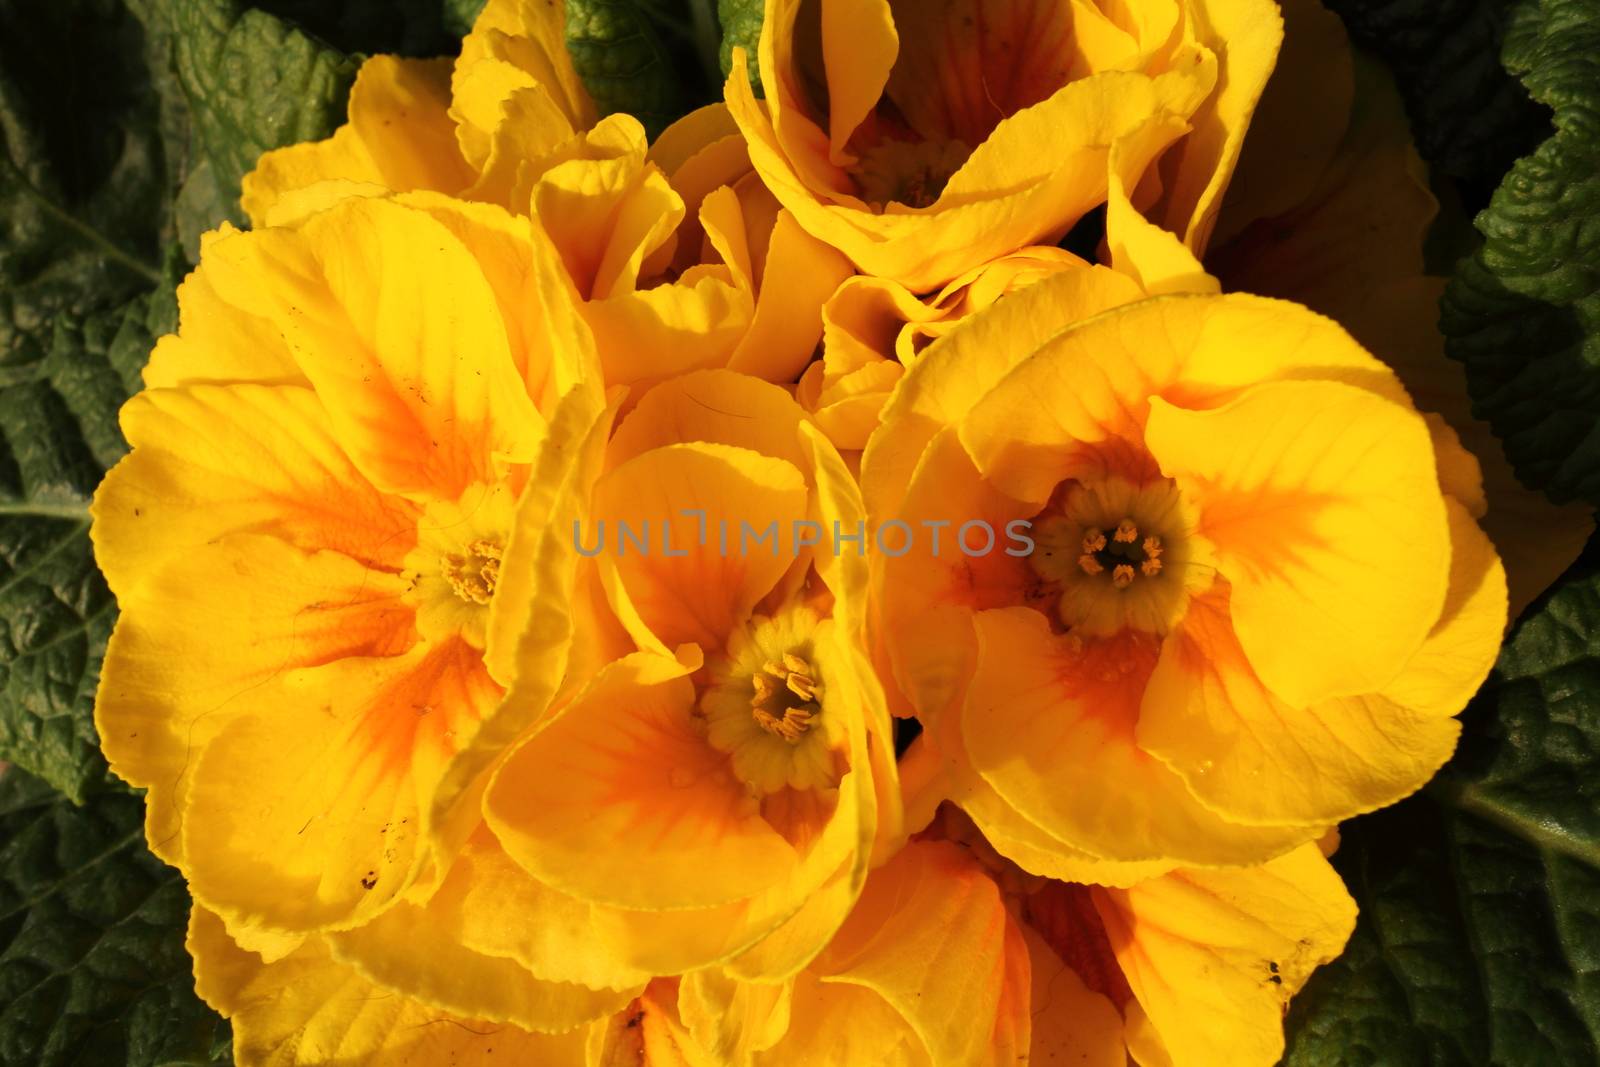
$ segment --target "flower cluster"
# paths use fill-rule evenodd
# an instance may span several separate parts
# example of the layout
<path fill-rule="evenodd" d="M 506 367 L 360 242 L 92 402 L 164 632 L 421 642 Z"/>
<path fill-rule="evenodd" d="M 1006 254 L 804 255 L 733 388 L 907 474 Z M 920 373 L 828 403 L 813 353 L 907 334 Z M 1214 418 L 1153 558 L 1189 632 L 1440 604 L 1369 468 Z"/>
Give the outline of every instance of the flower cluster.
<path fill-rule="evenodd" d="M 767 0 L 754 86 L 738 54 L 723 104 L 688 114 L 651 143 L 630 115 L 599 117 L 564 49 L 560 0 L 490 0 L 455 61 L 368 59 L 332 138 L 269 152 L 244 184 L 251 229 L 212 232 L 121 423 L 132 448 L 95 497 L 93 544 L 121 610 L 98 692 L 97 727 L 115 772 L 147 792 L 150 847 L 184 874 L 195 901 L 188 941 L 201 997 L 231 1019 L 239 1064 L 783 1067 L 1274 1064 L 1288 1000 L 1349 937 L 1356 909 L 1327 860 L 1339 822 L 1415 792 L 1453 752 L 1459 712 L 1490 669 L 1508 616 L 1506 556 L 1522 603 L 1562 564 L 1529 551 L 1525 530 L 1569 520 L 1495 484 L 1504 461 L 1469 418 L 1446 363 L 1364 319 L 1359 286 L 1426 294 L 1419 244 L 1432 208 L 1388 86 L 1358 79 L 1334 21 L 1312 0 L 967 1 Z M 1279 53 L 1310 39 L 1331 66 L 1324 77 L 1271 76 Z M 1350 224 L 1374 196 L 1392 198 L 1388 229 Z M 1340 200 L 1352 168 L 1383 192 Z"/>

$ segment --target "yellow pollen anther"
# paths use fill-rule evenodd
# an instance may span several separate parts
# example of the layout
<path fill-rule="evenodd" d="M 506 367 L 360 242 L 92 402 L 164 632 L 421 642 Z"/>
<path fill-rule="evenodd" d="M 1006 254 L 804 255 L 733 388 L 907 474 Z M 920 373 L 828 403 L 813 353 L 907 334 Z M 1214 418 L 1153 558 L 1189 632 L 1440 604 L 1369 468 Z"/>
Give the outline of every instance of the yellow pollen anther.
<path fill-rule="evenodd" d="M 1141 546 L 1144 553 L 1148 558 L 1153 559 L 1160 557 L 1164 549 L 1159 535 L 1152 535 L 1145 538 Z"/>
<path fill-rule="evenodd" d="M 1103 566 L 1095 556 L 1096 555 L 1086 553 L 1079 558 L 1078 565 L 1083 572 L 1089 575 L 1099 574 L 1104 570 Z"/>
<path fill-rule="evenodd" d="M 1100 552 L 1106 547 L 1107 541 L 1103 532 L 1097 528 L 1090 528 L 1085 532 L 1082 542 L 1082 550 L 1086 555 Z"/>
<path fill-rule="evenodd" d="M 1141 563 L 1141 570 L 1145 577 L 1156 577 L 1161 571 L 1163 566 L 1160 560 L 1156 558 L 1148 558 Z"/>
<path fill-rule="evenodd" d="M 1113 569 L 1112 580 L 1113 586 L 1120 589 L 1125 588 L 1135 580 L 1135 570 L 1130 564 L 1119 564 Z"/>
<path fill-rule="evenodd" d="M 821 686 L 814 676 L 811 665 L 804 658 L 788 652 L 782 658 L 782 663 L 768 662 L 752 678 L 754 693 L 751 703 L 753 720 L 764 730 L 792 745 L 798 744 L 810 726 L 812 720 L 820 711 L 819 705 Z M 785 707 L 785 695 L 791 695 L 804 702 Z"/>
<path fill-rule="evenodd" d="M 1138 539 L 1138 529 L 1135 523 L 1130 519 L 1125 518 L 1119 524 L 1114 535 L 1114 541 L 1131 544 Z"/>
<path fill-rule="evenodd" d="M 478 539 L 466 545 L 466 555 L 447 555 L 440 559 L 441 574 L 458 597 L 471 603 L 486 605 L 490 602 L 497 582 L 502 550 L 499 545 L 486 539 Z"/>

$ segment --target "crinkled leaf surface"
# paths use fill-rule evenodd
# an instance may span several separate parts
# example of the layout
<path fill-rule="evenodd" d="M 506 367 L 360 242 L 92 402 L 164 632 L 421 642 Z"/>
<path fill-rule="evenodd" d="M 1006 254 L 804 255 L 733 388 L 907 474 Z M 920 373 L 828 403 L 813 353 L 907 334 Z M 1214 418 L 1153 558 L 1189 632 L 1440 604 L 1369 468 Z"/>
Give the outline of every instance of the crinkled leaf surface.
<path fill-rule="evenodd" d="M 1334 861 L 1362 908 L 1358 928 L 1345 955 L 1318 973 L 1292 1007 L 1287 1067 L 1419 1067 L 1454 1064 L 1538 1067 L 1600 1063 L 1600 773 L 1600 574 L 1569 579 L 1515 630 L 1483 692 L 1467 713 L 1467 738 L 1454 761 L 1426 794 L 1348 825 Z"/>
<path fill-rule="evenodd" d="M 164 279 L 161 246 L 172 237 L 173 164 L 166 150 L 153 56 L 160 50 L 135 11 L 116 0 L 67 0 L 58 4 L 0 3 L 0 306 L 0 755 L 41 776 L 77 800 L 106 776 L 89 717 L 100 658 L 114 613 L 110 595 L 94 567 L 87 540 L 87 502 L 102 473 L 123 451 L 114 415 L 133 384 L 152 337 L 151 301 L 140 293 Z"/>
<path fill-rule="evenodd" d="M 1354 42 L 1382 57 L 1393 72 L 1406 104 L 1419 151 L 1434 170 L 1460 183 L 1470 206 L 1480 206 L 1513 160 L 1533 149 L 1548 132 L 1546 114 L 1499 62 L 1510 3 L 1506 0 L 1326 0 L 1326 6 L 1341 16 Z"/>
<path fill-rule="evenodd" d="M 712 67 L 698 58 L 703 49 L 707 59 L 716 46 L 714 15 L 708 0 L 566 0 L 566 41 L 576 69 L 602 115 L 624 111 L 638 118 L 652 138 L 674 119 L 697 106 L 721 98 L 721 84 L 708 76 Z"/>
<path fill-rule="evenodd" d="M 175 84 L 187 109 L 191 166 L 178 196 L 179 235 L 192 258 L 197 252 L 199 235 L 225 219 L 244 224 L 238 203 L 241 178 L 267 149 L 327 136 L 344 118 L 347 97 L 358 63 L 268 13 L 228 0 L 152 0 L 162 31 L 170 35 Z"/>
<path fill-rule="evenodd" d="M 745 49 L 747 70 L 752 84 L 760 93 L 760 81 L 757 52 L 764 15 L 764 0 L 718 0 L 718 15 L 722 33 L 719 55 L 721 71 L 725 77 L 732 71 L 732 50 L 737 47 Z"/>
<path fill-rule="evenodd" d="M 116 411 L 137 385 L 138 372 L 155 337 L 175 326 L 176 308 L 170 284 L 110 311 L 57 321 L 48 353 L 38 362 L 9 367 L 0 392 L 0 756 L 36 773 L 77 801 L 107 778 L 92 722 L 93 699 L 105 643 L 115 617 L 115 604 L 94 563 L 88 540 L 88 502 L 99 479 L 126 449 L 116 425 Z"/>
<path fill-rule="evenodd" d="M 190 903 L 181 877 L 145 850 L 140 798 L 126 793 L 104 793 L 78 808 L 37 780 L 13 769 L 0 778 L 0 1063 L 8 1067 L 67 1067 L 71 1065 L 150 1067 L 229 1062 L 226 1025 L 197 998 L 183 939 Z"/>
<path fill-rule="evenodd" d="M 1560 500 L 1581 499 L 1600 503 L 1600 0 L 1540 0 L 1518 6 L 1508 29 L 1504 59 L 1537 99 L 1553 108 L 1556 132 L 1530 156 L 1516 163 L 1475 223 L 1486 239 L 1481 250 L 1460 267 L 1444 297 L 1442 325 L 1451 355 L 1465 363 L 1476 410 L 1488 419 L 1522 480 Z"/>

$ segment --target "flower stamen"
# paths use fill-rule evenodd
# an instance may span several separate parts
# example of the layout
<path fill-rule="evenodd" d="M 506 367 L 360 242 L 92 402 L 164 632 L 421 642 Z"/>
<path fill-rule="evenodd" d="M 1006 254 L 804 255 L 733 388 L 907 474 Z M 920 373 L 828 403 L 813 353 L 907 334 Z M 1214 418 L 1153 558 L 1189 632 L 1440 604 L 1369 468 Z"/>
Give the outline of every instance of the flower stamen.
<path fill-rule="evenodd" d="M 1081 543 L 1082 552 L 1077 561 L 1078 568 L 1086 575 L 1097 576 L 1109 570 L 1112 587 L 1120 590 L 1128 588 L 1140 574 L 1152 579 L 1162 572 L 1163 565 L 1160 559 L 1164 549 L 1160 536 L 1153 534 L 1140 538 L 1139 526 L 1130 518 L 1122 518 L 1109 540 L 1101 527 L 1089 527 L 1083 535 Z"/>
<path fill-rule="evenodd" d="M 754 694 L 751 700 L 752 718 L 762 729 L 792 745 L 798 744 L 820 711 L 819 703 L 821 687 L 809 662 L 799 655 L 786 652 L 780 662 L 769 661 L 752 678 Z"/>
<path fill-rule="evenodd" d="M 444 555 L 440 561 L 440 572 L 457 597 L 464 601 L 486 606 L 492 598 L 497 580 L 503 551 L 500 545 L 487 539 L 477 539 L 466 545 L 466 555 Z"/>

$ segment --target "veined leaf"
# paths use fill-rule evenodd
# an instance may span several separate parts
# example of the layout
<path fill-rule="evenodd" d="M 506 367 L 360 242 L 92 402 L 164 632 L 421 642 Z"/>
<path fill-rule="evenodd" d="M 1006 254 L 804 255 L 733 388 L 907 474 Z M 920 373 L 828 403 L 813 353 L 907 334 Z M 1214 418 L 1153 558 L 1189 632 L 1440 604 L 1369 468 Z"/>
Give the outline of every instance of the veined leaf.
<path fill-rule="evenodd" d="M 718 0 L 718 14 L 722 35 L 719 59 L 724 78 L 732 71 L 732 52 L 735 47 L 745 48 L 747 68 L 751 82 L 759 96 L 761 88 L 758 60 L 758 48 L 764 15 L 764 0 Z"/>
<path fill-rule="evenodd" d="M 1561 501 L 1580 499 L 1600 503 L 1600 121 L 1600 0 L 1530 0 L 1516 9 L 1506 37 L 1505 61 L 1538 100 L 1553 108 L 1556 132 L 1531 155 L 1516 163 L 1475 223 L 1486 239 L 1480 251 L 1460 267 L 1445 295 L 1441 322 L 1449 354 L 1465 364 L 1476 410 L 1489 421 L 1521 479 Z"/>
<path fill-rule="evenodd" d="M 184 937 L 190 902 L 181 877 L 150 854 L 144 844 L 141 800 L 131 794 L 103 793 L 80 809 L 39 782 L 13 769 L 0 776 L 0 1065 L 7 1067 L 65 1067 L 85 1064 L 148 1067 L 229 1062 L 227 1026 L 196 997 Z"/>
<path fill-rule="evenodd" d="M 700 104 L 721 98 L 720 84 L 710 85 L 695 52 L 703 36 L 708 50 L 715 48 L 713 28 L 709 25 L 709 0 L 565 0 L 566 40 L 574 65 L 602 115 L 625 111 L 639 119 L 652 138 L 673 120 Z"/>
<path fill-rule="evenodd" d="M 267 149 L 325 137 L 344 120 L 347 97 L 358 64 L 351 58 L 319 42 L 272 15 L 229 0 L 152 0 L 153 8 L 172 40 L 172 61 L 187 112 L 193 165 L 177 197 L 179 237 L 192 258 L 197 254 L 199 235 L 225 219 L 244 224 L 239 204 L 240 181 Z"/>
<path fill-rule="evenodd" d="M 1426 794 L 1349 825 L 1334 861 L 1361 907 L 1361 919 L 1345 955 L 1315 975 L 1292 1007 L 1287 1067 L 1419 1067 L 1451 1064 L 1532 1067 L 1600 1062 L 1600 774 L 1600 574 L 1569 580 L 1521 624 L 1503 651 L 1494 674 L 1467 714 L 1467 738 L 1456 758 Z"/>

